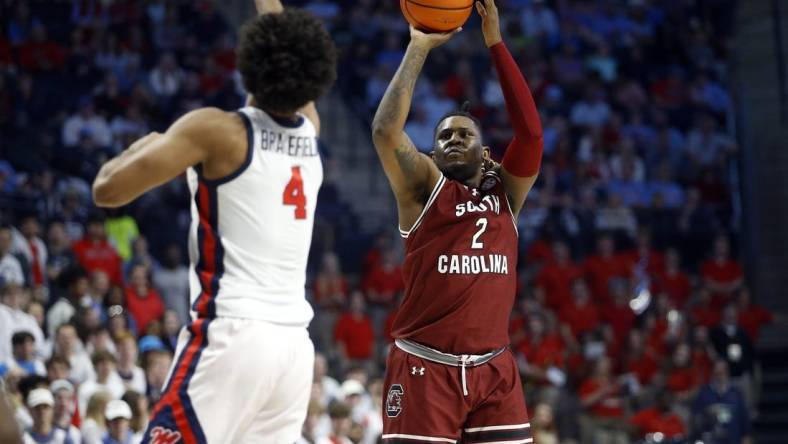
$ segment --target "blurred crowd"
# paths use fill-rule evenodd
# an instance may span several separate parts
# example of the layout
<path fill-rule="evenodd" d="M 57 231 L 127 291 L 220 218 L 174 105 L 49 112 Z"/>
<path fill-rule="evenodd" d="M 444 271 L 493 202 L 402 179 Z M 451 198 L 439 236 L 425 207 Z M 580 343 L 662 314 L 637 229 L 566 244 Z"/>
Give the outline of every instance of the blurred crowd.
<path fill-rule="evenodd" d="M 738 443 L 750 435 L 750 419 L 757 414 L 754 347 L 761 327 L 773 316 L 752 302 L 737 254 L 736 143 L 729 130 L 733 107 L 727 83 L 726 55 L 736 0 L 499 0 L 506 42 L 526 75 L 543 116 L 545 154 L 540 178 L 519 219 L 521 250 L 517 301 L 509 332 L 519 363 L 537 442 L 617 443 L 697 438 L 709 443 Z M 179 330 L 189 319 L 185 241 L 190 217 L 188 192 L 181 178 L 150 193 L 129 207 L 102 213 L 91 206 L 89 184 L 102 163 L 151 130 L 161 131 L 176 117 L 199 106 L 240 107 L 244 96 L 235 67 L 236 31 L 208 0 L 66 0 L 42 2 L 0 0 L 0 374 L 16 407 L 16 418 L 33 442 L 136 443 L 165 380 Z M 359 258 L 336 241 L 336 251 L 315 252 L 307 291 L 317 314 L 310 328 L 318 351 L 304 443 L 375 443 L 381 430 L 381 407 L 386 395 L 381 379 L 391 323 L 402 294 L 401 243 L 391 236 L 393 220 Z M 437 118 L 467 100 L 483 124 L 484 140 L 499 158 L 511 135 L 501 93 L 474 16 L 462 32 L 429 57 L 406 130 L 420 149 L 429 151 Z M 408 29 L 396 2 L 311 0 L 287 2 L 305 7 L 326 21 L 341 52 L 338 90 L 360 119 L 369 121 L 406 47 Z M 323 189 L 316 224 L 332 226 L 337 238 L 352 238 L 358 229 L 333 206 L 342 205 L 335 189 Z"/>

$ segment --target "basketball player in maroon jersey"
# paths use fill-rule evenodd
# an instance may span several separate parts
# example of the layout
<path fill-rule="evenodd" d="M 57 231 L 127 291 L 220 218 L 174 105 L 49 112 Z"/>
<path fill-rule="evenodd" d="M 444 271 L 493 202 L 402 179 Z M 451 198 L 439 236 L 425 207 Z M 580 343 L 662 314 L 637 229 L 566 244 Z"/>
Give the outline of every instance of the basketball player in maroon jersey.
<path fill-rule="evenodd" d="M 542 131 L 536 107 L 525 80 L 501 38 L 497 7 L 492 0 L 475 3 L 481 17 L 484 39 L 496 67 L 515 134 L 500 165 L 491 162 L 478 120 L 465 111 L 452 112 L 437 123 L 432 157 L 419 153 L 403 130 L 418 76 L 430 50 L 446 42 L 457 32 L 428 34 L 412 29 L 407 51 L 377 110 L 372 127 L 375 146 L 397 200 L 401 235 L 405 238 L 406 254 L 403 270 L 406 287 L 405 297 L 391 328 L 395 343 L 387 359 L 384 443 L 454 443 L 461 439 L 463 443 L 531 443 L 532 439 L 517 365 L 508 347 L 508 320 L 515 300 L 517 248 L 516 218 L 537 176 L 542 150 Z"/>

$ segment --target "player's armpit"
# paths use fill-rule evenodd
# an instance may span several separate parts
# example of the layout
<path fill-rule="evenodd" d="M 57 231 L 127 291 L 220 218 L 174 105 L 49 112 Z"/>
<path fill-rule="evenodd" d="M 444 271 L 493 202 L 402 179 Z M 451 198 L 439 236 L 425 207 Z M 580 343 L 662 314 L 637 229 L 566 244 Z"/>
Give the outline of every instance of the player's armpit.
<path fill-rule="evenodd" d="M 533 186 L 537 179 L 538 175 L 527 177 L 521 177 L 514 175 L 507 171 L 505 167 L 502 166 L 501 171 L 501 178 L 503 179 L 504 187 L 509 198 L 511 208 L 514 217 L 517 218 L 523 206 L 528 193 Z"/>
<path fill-rule="evenodd" d="M 227 146 L 227 135 L 234 133 L 226 131 L 233 125 L 238 125 L 240 133 L 244 135 L 243 124 L 238 117 L 214 108 L 206 108 L 191 112 L 180 118 L 163 134 L 153 133 L 139 140 L 118 156 L 103 165 L 93 184 L 93 197 L 96 204 L 103 207 L 118 207 L 128 203 L 149 190 L 178 176 L 188 168 L 209 159 L 217 147 Z"/>

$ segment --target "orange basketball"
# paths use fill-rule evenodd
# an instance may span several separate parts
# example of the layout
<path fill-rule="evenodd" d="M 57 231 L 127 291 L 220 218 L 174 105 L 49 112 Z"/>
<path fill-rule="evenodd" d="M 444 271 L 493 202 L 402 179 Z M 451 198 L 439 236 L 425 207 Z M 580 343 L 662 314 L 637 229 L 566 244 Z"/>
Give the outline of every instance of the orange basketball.
<path fill-rule="evenodd" d="M 470 15 L 474 4 L 474 0 L 400 0 L 401 9 L 408 22 L 418 29 L 427 32 L 444 32 L 452 30 L 463 25 Z"/>

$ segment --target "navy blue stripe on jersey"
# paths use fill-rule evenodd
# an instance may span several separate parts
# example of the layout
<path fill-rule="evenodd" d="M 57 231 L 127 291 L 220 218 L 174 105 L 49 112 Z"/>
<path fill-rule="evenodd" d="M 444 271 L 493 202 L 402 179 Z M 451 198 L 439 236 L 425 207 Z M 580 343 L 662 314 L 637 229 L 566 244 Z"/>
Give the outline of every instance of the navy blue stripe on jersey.
<path fill-rule="evenodd" d="M 192 308 L 196 312 L 198 317 L 211 319 L 216 316 L 215 299 L 218 293 L 220 280 L 224 272 L 223 263 L 224 251 L 218 229 L 218 202 L 217 187 L 198 181 L 197 191 L 195 195 L 195 201 L 198 211 L 199 220 L 197 230 L 199 257 L 195 268 L 201 287 L 201 292 L 194 302 Z"/>
<path fill-rule="evenodd" d="M 215 179 L 208 179 L 204 177 L 202 164 L 199 164 L 194 167 L 201 181 L 212 186 L 218 186 L 226 183 L 236 178 L 248 168 L 252 161 L 254 149 L 254 131 L 251 121 L 247 115 L 242 112 L 238 111 L 236 113 L 241 119 L 246 130 L 247 146 L 246 156 L 243 164 L 234 171 L 226 176 Z"/>
<path fill-rule="evenodd" d="M 190 381 L 194 374 L 202 353 L 208 345 L 208 327 L 210 323 L 210 318 L 201 325 L 197 324 L 191 324 L 189 328 L 196 331 L 191 333 L 196 336 L 200 341 L 197 349 L 187 369 L 187 372 L 183 381 L 180 385 L 178 393 L 178 399 L 181 403 L 192 432 L 198 444 L 205 444 L 207 441 L 188 392 Z M 197 328 L 201 331 L 196 332 Z"/>
<path fill-rule="evenodd" d="M 299 128 L 303 125 L 305 120 L 303 116 L 299 116 L 295 121 L 291 119 L 277 116 L 271 114 L 266 112 L 269 117 L 281 127 L 290 128 Z"/>
<path fill-rule="evenodd" d="M 158 441 L 157 435 L 166 431 L 172 433 L 177 431 L 184 444 L 206 444 L 206 438 L 188 394 L 188 390 L 191 379 L 195 373 L 202 352 L 208 344 L 208 329 L 211 319 L 200 318 L 189 324 L 186 330 L 191 334 L 187 344 L 179 351 L 180 355 L 160 399 L 153 410 L 150 422 L 142 440 L 144 444 Z"/>

